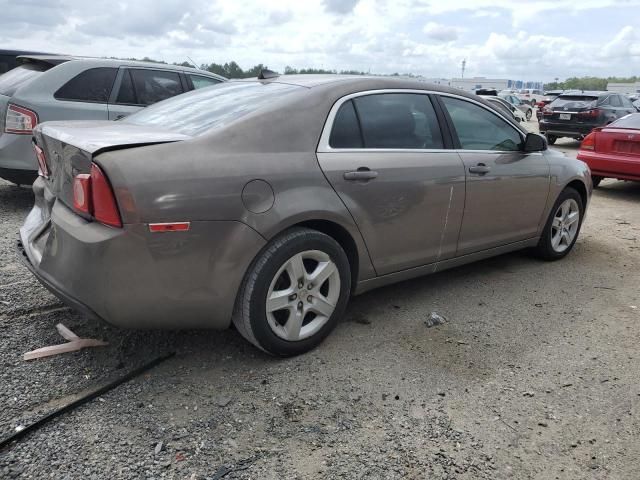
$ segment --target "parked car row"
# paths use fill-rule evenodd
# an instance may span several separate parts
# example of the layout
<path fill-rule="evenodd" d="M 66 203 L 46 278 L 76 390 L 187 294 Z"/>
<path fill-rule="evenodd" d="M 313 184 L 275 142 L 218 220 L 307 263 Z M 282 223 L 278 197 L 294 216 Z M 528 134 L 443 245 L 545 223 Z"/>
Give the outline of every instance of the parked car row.
<path fill-rule="evenodd" d="M 165 328 L 227 328 L 231 321 L 247 340 L 270 354 L 285 356 L 305 352 L 319 344 L 336 326 L 352 294 L 522 248 L 532 248 L 542 259 L 557 260 L 568 254 L 577 239 L 593 187 L 587 165 L 549 149 L 543 136 L 528 132 L 491 103 L 471 94 L 410 79 L 338 76 L 278 76 L 267 71 L 256 79 L 226 82 L 166 99 L 118 121 L 43 122 L 33 132 L 40 173 L 34 184 L 35 204 L 20 231 L 22 257 L 35 276 L 64 302 L 88 314 L 124 327 Z M 119 65 L 112 90 L 103 96 L 106 113 L 117 107 L 125 71 L 135 87 L 132 71 L 140 65 Z M 76 72 L 49 89 L 55 94 Z M 180 78 L 194 72 L 167 70 Z"/>
<path fill-rule="evenodd" d="M 18 57 L 19 66 L 0 76 L 0 177 L 18 184 L 31 184 L 36 179 L 38 166 L 31 145 L 32 128 L 43 121 L 56 120 L 117 120 L 157 102 L 191 90 L 213 85 L 226 81 L 223 77 L 207 72 L 185 67 L 154 63 L 104 59 L 83 58 L 55 55 L 24 55 Z"/>

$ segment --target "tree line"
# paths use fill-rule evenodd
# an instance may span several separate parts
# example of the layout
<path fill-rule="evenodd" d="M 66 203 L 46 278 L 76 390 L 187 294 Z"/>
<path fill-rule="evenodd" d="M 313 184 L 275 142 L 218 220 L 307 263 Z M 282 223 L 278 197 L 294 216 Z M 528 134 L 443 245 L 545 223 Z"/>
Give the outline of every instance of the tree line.
<path fill-rule="evenodd" d="M 595 77 L 571 77 L 562 82 L 557 82 L 545 83 L 545 90 L 606 90 L 608 83 L 632 83 L 640 81 L 640 77 L 636 76 L 630 77 L 609 77 L 605 78 Z"/>
<path fill-rule="evenodd" d="M 599 77 L 588 76 L 584 77 L 572 77 L 560 82 L 545 83 L 545 90 L 606 90 L 607 83 L 633 83 L 640 80 L 640 76 L 622 77 Z M 202 64 L 198 67 L 187 61 L 173 64 L 176 65 L 204 70 L 223 76 L 230 79 L 253 78 L 258 76 L 261 70 L 270 68 L 266 65 L 258 64 L 245 70 L 237 62 L 232 61 L 221 64 L 216 63 Z M 291 74 L 335 74 L 358 75 L 369 75 L 372 73 L 355 70 L 343 70 L 316 68 L 304 68 L 298 69 L 290 66 L 286 66 L 283 73 L 286 75 Z M 418 77 L 410 73 L 394 73 L 390 76 Z M 142 61 L 161 63 L 167 63 L 145 57 Z M 133 57 L 126 60 L 138 60 Z"/>

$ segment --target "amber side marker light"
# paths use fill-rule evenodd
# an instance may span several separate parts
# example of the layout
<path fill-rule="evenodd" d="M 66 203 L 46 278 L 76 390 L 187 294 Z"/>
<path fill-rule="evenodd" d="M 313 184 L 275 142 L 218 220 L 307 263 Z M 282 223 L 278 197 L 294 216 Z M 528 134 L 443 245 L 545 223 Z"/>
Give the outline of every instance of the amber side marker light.
<path fill-rule="evenodd" d="M 190 222 L 175 222 L 171 223 L 153 223 L 149 224 L 149 231 L 153 233 L 168 232 L 180 232 L 189 231 L 190 227 Z"/>

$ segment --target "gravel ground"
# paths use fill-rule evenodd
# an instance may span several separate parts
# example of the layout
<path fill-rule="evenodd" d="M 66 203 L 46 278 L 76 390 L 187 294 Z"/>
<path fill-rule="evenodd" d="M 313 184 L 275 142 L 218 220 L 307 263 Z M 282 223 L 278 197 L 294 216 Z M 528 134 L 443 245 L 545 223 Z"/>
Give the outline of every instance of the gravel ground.
<path fill-rule="evenodd" d="M 640 479 L 640 378 L 638 344 L 640 333 L 640 208 L 640 184 L 608 181 L 596 190 L 583 232 L 573 252 L 561 262 L 543 263 L 518 252 L 368 293 L 352 301 L 345 319 L 321 347 L 302 357 L 284 360 L 270 358 L 245 343 L 235 331 L 138 332 L 120 330 L 86 319 L 63 306 L 31 277 L 13 252 L 16 232 L 32 203 L 31 191 L 0 182 L 0 437 L 73 399 L 74 395 L 102 384 L 166 352 L 177 351 L 177 356 L 105 395 L 57 419 L 0 453 L 0 478 L 113 479 L 139 478 L 214 479 L 350 478 L 571 479 Z M 29 362 L 21 361 L 23 352 L 60 341 L 54 325 L 61 321 L 81 336 L 108 340 L 110 346 Z M 432 310 L 447 316 L 446 323 L 428 328 L 425 321 Z M 557 147 L 575 155 L 577 142 L 560 141 Z"/>

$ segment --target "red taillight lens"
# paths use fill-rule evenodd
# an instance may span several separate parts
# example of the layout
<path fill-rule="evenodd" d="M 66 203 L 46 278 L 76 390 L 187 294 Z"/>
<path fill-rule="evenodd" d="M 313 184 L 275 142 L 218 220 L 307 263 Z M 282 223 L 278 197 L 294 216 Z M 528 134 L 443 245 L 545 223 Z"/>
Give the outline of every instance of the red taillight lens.
<path fill-rule="evenodd" d="M 48 166 L 47 166 L 45 154 L 42 148 L 40 148 L 37 144 L 33 143 L 33 145 L 38 162 L 39 166 L 38 174 L 41 176 L 48 177 L 49 175 Z"/>
<path fill-rule="evenodd" d="M 114 194 L 112 189 L 106 177 L 98 165 L 93 163 L 91 167 L 91 183 L 93 210 L 93 215 L 95 219 L 104 224 L 115 227 L 122 227 L 121 221 Z"/>
<path fill-rule="evenodd" d="M 92 213 L 91 204 L 91 176 L 88 174 L 80 174 L 75 176 L 73 184 L 73 207 L 80 212 L 89 215 Z"/>
<path fill-rule="evenodd" d="M 596 132 L 592 132 L 586 136 L 582 142 L 580 146 L 580 149 L 585 150 L 591 150 L 591 151 L 595 150 L 596 140 Z"/>
<path fill-rule="evenodd" d="M 82 213 L 90 215 L 96 220 L 103 224 L 115 227 L 123 227 L 113 191 L 106 177 L 98 165 L 93 162 L 90 174 L 79 174 L 74 178 L 73 189 L 73 205 L 76 210 Z"/>
<path fill-rule="evenodd" d="M 581 112 L 578 113 L 578 116 L 582 118 L 597 118 L 600 114 L 601 110 L 596 108 L 597 109 L 592 109 L 587 111 Z"/>
<path fill-rule="evenodd" d="M 32 134 L 32 131 L 38 123 L 38 117 L 35 112 L 26 108 L 11 104 L 9 104 L 7 109 L 5 121 L 5 133 L 20 134 Z"/>

